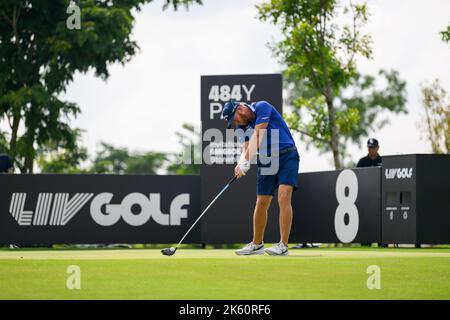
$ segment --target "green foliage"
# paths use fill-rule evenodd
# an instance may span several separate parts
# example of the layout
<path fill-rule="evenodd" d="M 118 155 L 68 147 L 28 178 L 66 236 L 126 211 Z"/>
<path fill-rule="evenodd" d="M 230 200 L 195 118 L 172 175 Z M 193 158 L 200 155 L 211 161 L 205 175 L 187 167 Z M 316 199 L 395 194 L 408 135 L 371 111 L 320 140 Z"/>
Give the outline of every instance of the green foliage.
<path fill-rule="evenodd" d="M 450 97 L 442 87 L 438 79 L 437 79 L 430 85 L 422 85 L 422 103 L 425 113 L 424 118 L 426 125 L 423 129 L 427 132 L 427 137 L 431 145 L 433 152 L 435 153 L 450 154 Z"/>
<path fill-rule="evenodd" d="M 362 140 L 372 132 L 381 129 L 389 123 L 387 116 L 389 112 L 398 113 L 408 113 L 405 107 L 406 101 L 406 83 L 400 79 L 397 72 L 380 70 L 377 77 L 355 73 L 347 86 L 343 87 L 334 101 L 336 112 L 336 124 L 339 134 L 339 148 L 342 159 L 348 163 L 350 159 L 346 151 L 349 142 L 360 146 Z M 331 151 L 330 143 L 331 135 L 327 106 L 323 96 L 311 94 L 311 90 L 304 86 L 302 81 L 296 82 L 287 76 L 286 81 L 288 85 L 288 102 L 293 108 L 292 112 L 285 116 L 290 128 L 302 134 L 302 138 L 308 148 L 313 146 L 323 153 Z M 377 85 L 377 80 L 385 85 Z"/>
<path fill-rule="evenodd" d="M 167 159 L 166 154 L 158 152 L 145 152 L 147 153 L 135 155 L 129 158 L 129 159 L 126 163 L 126 173 L 136 173 L 155 174 L 159 173 L 156 171 L 164 169 L 165 164 Z"/>
<path fill-rule="evenodd" d="M 126 169 L 126 160 L 130 158 L 129 151 L 125 148 L 117 148 L 107 143 L 102 142 L 100 148 L 100 149 L 97 153 L 91 169 L 89 170 L 93 173 L 105 173 L 124 174 Z"/>
<path fill-rule="evenodd" d="M 447 29 L 441 32 L 440 33 L 443 41 L 449 43 L 450 41 L 450 25 L 446 27 L 448 28 Z"/>
<path fill-rule="evenodd" d="M 346 156 L 346 146 L 348 141 L 359 144 L 362 137 L 367 136 L 370 130 L 379 129 L 387 123 L 387 119 L 379 120 L 382 111 L 405 112 L 406 93 L 405 82 L 400 80 L 397 72 L 380 70 L 378 77 L 385 83 L 385 88 L 378 88 L 378 81 L 374 77 L 361 75 L 357 70 L 356 57 L 368 59 L 372 58 L 371 37 L 360 30 L 368 23 L 369 14 L 365 4 L 340 5 L 336 0 L 271 0 L 257 6 L 260 20 L 272 22 L 282 30 L 284 37 L 279 43 L 272 45 L 274 53 L 286 67 L 284 74 L 289 95 L 288 103 L 293 106 L 293 112 L 285 116 L 290 128 L 301 133 L 308 146 L 312 145 L 322 152 L 332 152 L 336 169 L 342 167 L 341 159 Z"/>
<path fill-rule="evenodd" d="M 8 136 L 7 132 L 0 131 L 0 153 L 8 153 L 9 149 L 8 148 Z"/>
<path fill-rule="evenodd" d="M 193 174 L 197 176 L 200 172 L 201 154 L 199 129 L 190 124 L 183 124 L 183 130 L 177 133 L 181 149 L 180 154 L 174 154 L 158 152 L 130 152 L 126 147 L 116 147 L 103 141 L 93 160 L 90 164 L 86 165 L 86 170 L 79 167 L 88 160 L 87 150 L 75 143 L 61 147 L 51 143 L 45 145 L 45 148 L 41 149 L 38 159 L 38 164 L 42 173 L 85 173 L 108 174 L 156 174 L 165 173 L 181 175 Z M 72 134 L 78 140 L 81 136 L 81 131 L 76 129 Z M 0 138 L 0 148 L 2 141 Z"/>
<path fill-rule="evenodd" d="M 101 143 L 101 148 L 98 152 L 92 166 L 89 170 L 91 173 L 112 174 L 157 174 L 159 170 L 163 170 L 167 159 L 165 154 L 157 152 L 136 153 L 132 153 L 126 148 L 118 148 L 106 143 Z"/>
<path fill-rule="evenodd" d="M 75 129 L 67 135 L 76 140 L 70 140 L 70 144 L 59 146 L 51 142 L 42 146 L 39 151 L 37 159 L 37 163 L 40 169 L 41 173 L 86 173 L 87 171 L 80 168 L 81 164 L 88 159 L 88 153 L 86 148 L 80 147 L 80 143 L 77 142 L 81 137 L 81 130 Z"/>
<path fill-rule="evenodd" d="M 98 152 L 91 171 L 95 173 L 112 173 L 116 174 L 137 173 L 142 173 L 155 174 L 157 169 L 162 168 L 161 157 L 163 161 L 165 156 L 158 153 L 132 154 L 129 152 L 127 148 L 116 148 L 111 145 L 102 142 L 102 149 Z"/>
<path fill-rule="evenodd" d="M 182 149 L 181 154 L 177 155 L 171 155 L 171 164 L 167 168 L 168 174 L 185 175 L 190 175 L 188 174 L 196 175 L 200 175 L 201 153 L 201 135 L 200 130 L 191 124 L 184 123 L 182 127 L 183 131 L 176 133 L 179 139 L 179 143 Z"/>
<path fill-rule="evenodd" d="M 37 160 L 41 173 L 66 174 L 74 174 L 87 173 L 87 170 L 80 169 L 80 164 L 87 159 L 88 156 L 85 148 L 80 148 L 80 149 L 68 151 L 69 150 L 54 151 L 50 152 L 43 157 L 39 157 Z"/>
<path fill-rule="evenodd" d="M 338 15 L 339 7 L 335 0 L 312 1 L 308 0 L 272 0 L 257 7 L 259 14 L 259 18 L 263 21 L 269 21 L 279 26 L 283 32 L 285 39 L 273 47 L 276 54 L 287 67 L 288 74 L 304 80 L 304 85 L 321 93 L 328 98 L 331 98 L 332 90 L 337 93 L 341 87 L 349 82 L 356 69 L 355 58 L 358 54 L 370 59 L 372 53 L 370 46 L 371 40 L 370 36 L 361 34 L 360 28 L 366 24 L 368 17 L 366 5 L 352 5 L 343 7 L 343 15 L 345 19 L 351 13 L 352 24 L 340 27 L 331 20 Z"/>
<path fill-rule="evenodd" d="M 344 139 L 349 139 L 355 143 L 359 143 L 361 137 L 367 137 L 370 131 L 379 130 L 389 123 L 387 116 L 382 118 L 383 112 L 404 113 L 408 113 L 405 107 L 406 103 L 406 82 L 401 80 L 397 71 L 390 71 L 380 70 L 377 78 L 367 75 L 354 74 L 352 81 L 348 87 L 344 89 L 353 92 L 349 95 L 341 94 L 339 101 L 341 105 L 341 109 L 346 108 L 349 110 L 355 110 L 359 115 L 359 119 L 353 122 L 354 125 L 351 131 L 344 132 Z M 385 84 L 377 88 L 377 81 Z"/>
<path fill-rule="evenodd" d="M 172 6 L 174 10 L 178 10 L 179 6 L 181 6 L 181 5 L 185 7 L 185 9 L 188 9 L 190 5 L 195 3 L 200 5 L 202 4 L 202 0 L 164 0 L 165 2 L 163 6 L 163 10 L 166 10 L 168 7 Z"/>
<path fill-rule="evenodd" d="M 181 150 L 180 154 L 176 154 L 157 152 L 131 153 L 127 148 L 118 148 L 106 143 L 101 143 L 101 147 L 97 154 L 89 171 L 93 173 L 133 174 L 153 174 L 164 173 L 180 175 L 187 175 L 191 174 L 198 175 L 200 172 L 201 154 L 200 135 L 199 129 L 193 125 L 185 123 L 182 127 L 183 130 L 176 133 L 179 139 Z"/>

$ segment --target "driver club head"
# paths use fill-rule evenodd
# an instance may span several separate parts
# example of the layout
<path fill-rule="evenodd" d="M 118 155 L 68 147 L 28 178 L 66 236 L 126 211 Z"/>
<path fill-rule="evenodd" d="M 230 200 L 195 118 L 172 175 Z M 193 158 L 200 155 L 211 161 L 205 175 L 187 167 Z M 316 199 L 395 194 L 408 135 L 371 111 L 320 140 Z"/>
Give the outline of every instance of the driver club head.
<path fill-rule="evenodd" d="M 169 247 L 171 248 L 166 248 L 162 250 L 161 251 L 162 254 L 167 256 L 171 256 L 176 253 L 177 248 L 173 247 Z"/>

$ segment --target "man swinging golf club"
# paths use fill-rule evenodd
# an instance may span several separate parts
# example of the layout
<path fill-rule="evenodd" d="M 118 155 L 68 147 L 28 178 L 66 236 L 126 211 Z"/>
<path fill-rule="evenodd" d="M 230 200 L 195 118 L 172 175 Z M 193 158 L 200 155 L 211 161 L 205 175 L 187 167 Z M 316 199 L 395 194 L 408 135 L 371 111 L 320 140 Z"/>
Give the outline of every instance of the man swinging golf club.
<path fill-rule="evenodd" d="M 292 223 L 292 212 L 291 201 L 292 193 L 296 190 L 299 165 L 299 156 L 294 141 L 287 125 L 279 113 L 272 105 L 265 101 L 260 101 L 250 105 L 240 102 L 230 101 L 225 104 L 222 115 L 227 122 L 227 128 L 241 129 L 245 132 L 254 131 L 250 134 L 246 134 L 244 138 L 239 140 L 243 143 L 243 151 L 235 170 L 235 175 L 239 178 L 243 177 L 248 171 L 253 157 L 258 154 L 257 183 L 257 196 L 253 219 L 253 241 L 236 251 L 236 255 L 248 255 L 269 253 L 269 255 L 280 256 L 288 255 L 288 241 Z M 268 209 L 277 189 L 277 193 L 280 212 L 279 216 L 280 242 L 272 247 L 264 250 L 263 238 L 267 220 Z M 271 162 L 279 163 L 275 171 L 268 173 L 267 167 L 272 163 L 262 163 L 261 157 L 264 153 Z M 279 136 L 274 140 L 272 136 Z"/>

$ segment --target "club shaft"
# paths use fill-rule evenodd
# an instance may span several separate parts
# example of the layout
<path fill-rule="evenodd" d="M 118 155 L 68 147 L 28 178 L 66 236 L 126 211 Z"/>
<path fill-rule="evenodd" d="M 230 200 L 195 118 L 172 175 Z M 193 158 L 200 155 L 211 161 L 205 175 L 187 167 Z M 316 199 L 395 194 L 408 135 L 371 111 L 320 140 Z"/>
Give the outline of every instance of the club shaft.
<path fill-rule="evenodd" d="M 207 211 L 211 206 L 222 194 L 230 185 L 235 179 L 232 179 L 219 193 L 211 202 L 196 220 L 185 234 L 179 242 L 176 247 L 178 248 L 178 246 L 182 243 L 185 238 L 193 228 L 196 224 L 202 217 Z"/>

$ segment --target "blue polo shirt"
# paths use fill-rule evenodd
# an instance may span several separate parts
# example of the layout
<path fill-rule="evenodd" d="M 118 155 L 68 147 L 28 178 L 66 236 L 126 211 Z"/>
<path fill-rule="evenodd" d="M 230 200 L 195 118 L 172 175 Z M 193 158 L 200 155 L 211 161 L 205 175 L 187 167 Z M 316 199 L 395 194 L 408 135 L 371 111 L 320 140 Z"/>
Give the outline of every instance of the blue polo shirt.
<path fill-rule="evenodd" d="M 250 128 L 254 129 L 256 125 L 263 123 L 268 123 L 267 129 L 267 142 L 262 144 L 259 151 L 260 153 L 265 152 L 271 153 L 291 147 L 295 146 L 295 143 L 287 125 L 278 111 L 269 103 L 265 101 L 259 101 L 250 105 L 250 108 L 255 115 L 255 120 L 250 122 L 247 126 L 237 126 L 236 129 L 241 129 L 245 132 Z M 279 137 L 278 146 L 271 142 L 272 132 L 273 129 L 279 129 Z M 239 140 L 241 143 L 249 140 L 249 135 L 238 135 Z"/>

